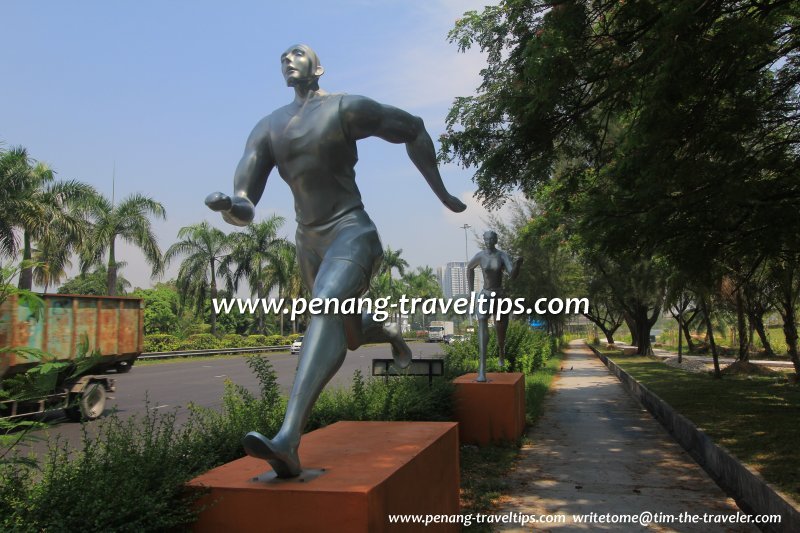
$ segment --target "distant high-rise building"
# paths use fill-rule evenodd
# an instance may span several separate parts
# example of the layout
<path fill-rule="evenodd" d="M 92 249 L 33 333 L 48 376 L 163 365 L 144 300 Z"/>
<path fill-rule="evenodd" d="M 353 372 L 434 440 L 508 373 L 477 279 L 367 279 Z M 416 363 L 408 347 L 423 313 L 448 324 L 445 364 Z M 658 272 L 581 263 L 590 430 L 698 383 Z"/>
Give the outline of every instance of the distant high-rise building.
<path fill-rule="evenodd" d="M 467 263 L 463 262 L 450 262 L 439 269 L 441 273 L 440 280 L 443 294 L 445 298 L 449 298 L 466 295 L 469 292 L 468 287 L 467 273 L 466 271 Z M 480 291 L 483 287 L 483 279 L 481 270 L 478 266 L 475 271 L 475 292 Z"/>

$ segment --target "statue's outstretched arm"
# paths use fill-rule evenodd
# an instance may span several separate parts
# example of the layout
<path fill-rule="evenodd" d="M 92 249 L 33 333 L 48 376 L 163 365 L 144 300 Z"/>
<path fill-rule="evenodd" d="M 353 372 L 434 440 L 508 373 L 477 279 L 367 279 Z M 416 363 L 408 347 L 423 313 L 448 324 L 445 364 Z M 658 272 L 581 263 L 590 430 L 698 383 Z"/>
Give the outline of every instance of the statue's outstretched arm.
<path fill-rule="evenodd" d="M 405 143 L 410 158 L 441 202 L 455 213 L 466 210 L 466 205 L 446 190 L 437 167 L 434 146 L 421 118 L 414 116 L 403 110 L 376 102 L 366 97 L 349 95 L 342 98 L 341 105 L 343 124 L 350 136 L 356 140 L 372 136 L 376 136 L 392 143 Z"/>
<path fill-rule="evenodd" d="M 512 264 L 511 256 L 506 253 L 503 254 L 506 269 L 509 273 L 509 279 L 514 280 L 519 274 L 520 268 L 524 259 L 521 257 L 517 258 Z"/>
<path fill-rule="evenodd" d="M 276 163 L 269 143 L 269 121 L 268 117 L 258 123 L 252 132 L 247 141 L 244 153 L 237 167 L 234 177 L 234 193 L 232 198 L 220 192 L 213 193 L 206 198 L 206 204 L 213 210 L 222 212 L 223 219 L 234 225 L 245 226 L 253 220 L 255 213 L 255 207 L 262 195 L 270 172 Z"/>

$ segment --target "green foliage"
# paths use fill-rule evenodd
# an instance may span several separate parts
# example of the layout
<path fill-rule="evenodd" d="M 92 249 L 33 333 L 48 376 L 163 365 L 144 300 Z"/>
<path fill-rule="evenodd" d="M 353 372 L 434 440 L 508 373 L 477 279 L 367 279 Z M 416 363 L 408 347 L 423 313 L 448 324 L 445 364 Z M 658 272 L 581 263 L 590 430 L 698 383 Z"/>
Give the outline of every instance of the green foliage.
<path fill-rule="evenodd" d="M 246 347 L 246 338 L 241 335 L 235 334 L 227 334 L 220 340 L 222 347 L 227 348 L 237 348 Z"/>
<path fill-rule="evenodd" d="M 178 307 L 178 294 L 174 287 L 167 284 L 159 284 L 155 287 L 150 289 L 137 289 L 133 292 L 133 296 L 143 299 L 145 307 L 144 310 L 144 333 L 147 335 L 158 333 L 175 333 L 176 329 L 177 318 L 179 314 Z"/>
<path fill-rule="evenodd" d="M 166 352 L 178 350 L 181 344 L 181 340 L 172 335 L 166 334 L 154 334 L 150 335 L 146 335 L 144 339 L 144 352 Z"/>
<path fill-rule="evenodd" d="M 267 336 L 263 335 L 250 335 L 246 337 L 245 343 L 246 341 L 246 346 L 251 347 L 267 346 Z"/>
<path fill-rule="evenodd" d="M 187 481 L 211 468 L 242 456 L 241 437 L 252 429 L 273 435 L 277 430 L 285 410 L 285 400 L 281 397 L 275 374 L 267 358 L 253 357 L 248 362 L 261 383 L 261 396 L 255 396 L 244 388 L 226 381 L 222 411 L 192 406 L 189 420 L 180 428 L 176 423 L 175 414 L 148 408 L 144 415 L 122 419 L 114 413 L 101 422 L 96 432 L 84 429 L 82 450 L 76 451 L 65 443 L 56 442 L 45 459 L 40 473 L 35 473 L 18 462 L 0 463 L 0 529 L 7 531 L 151 531 L 182 530 L 192 522 L 196 511 L 192 506 L 200 492 L 186 492 L 184 485 Z"/>
<path fill-rule="evenodd" d="M 507 362 L 505 371 L 516 371 L 530 374 L 540 369 L 557 351 L 557 339 L 543 331 L 533 329 L 523 322 L 511 320 L 507 331 L 505 350 Z M 477 334 L 467 337 L 464 341 L 446 346 L 445 372 L 448 377 L 453 378 L 463 374 L 477 371 L 479 363 L 479 350 Z M 495 329 L 491 328 L 487 351 L 486 367 L 488 372 L 494 372 L 499 371 L 497 342 Z"/>
<path fill-rule="evenodd" d="M 187 524 L 194 518 L 189 504 L 194 496 L 184 491 L 182 484 L 194 475 L 192 460 L 176 460 L 191 451 L 193 437 L 186 432 L 177 431 L 173 413 L 162 415 L 149 408 L 143 418 L 133 417 L 122 420 L 114 413 L 99 426 L 97 435 L 92 435 L 84 428 L 82 451 L 75 453 L 68 444 L 55 442 L 44 461 L 40 478 L 36 479 L 32 473 L 10 468 L 0 470 L 0 485 L 4 491 L 11 489 L 11 498 L 4 496 L 0 505 L 0 522 L 5 530 L 38 531 L 161 531 Z M 21 482 L 25 483 L 25 489 L 14 485 Z"/>
<path fill-rule="evenodd" d="M 63 294 L 92 295 L 107 295 L 107 281 L 108 273 L 105 266 L 97 266 L 92 272 L 82 273 L 66 282 L 58 289 L 58 293 Z M 126 295 L 126 289 L 132 285 L 125 278 L 118 274 L 116 275 L 116 295 Z"/>
<path fill-rule="evenodd" d="M 196 406 L 191 406 L 193 417 L 185 430 L 198 435 L 194 452 L 198 457 L 204 457 L 207 462 L 217 464 L 226 462 L 245 455 L 240 441 L 247 432 L 257 431 L 265 435 L 273 435 L 277 433 L 285 413 L 286 401 L 281 395 L 276 375 L 268 359 L 260 356 L 250 356 L 247 364 L 259 378 L 260 395 L 256 396 L 247 389 L 228 380 L 225 383 L 222 411 Z"/>
<path fill-rule="evenodd" d="M 201 333 L 199 334 L 190 335 L 186 340 L 180 342 L 179 345 L 178 350 L 197 350 L 216 349 L 222 347 L 219 339 L 210 333 Z"/>
<path fill-rule="evenodd" d="M 342 420 L 355 420 L 360 421 L 371 420 L 390 421 L 394 420 L 415 421 L 443 421 L 452 419 L 452 384 L 447 379 L 435 379 L 430 387 L 426 378 L 408 376 L 393 377 L 386 382 L 378 378 L 365 379 L 358 370 L 354 375 L 352 388 L 348 390 L 343 389 L 325 390 L 320 396 L 314 407 L 306 429 L 308 431 Z"/>

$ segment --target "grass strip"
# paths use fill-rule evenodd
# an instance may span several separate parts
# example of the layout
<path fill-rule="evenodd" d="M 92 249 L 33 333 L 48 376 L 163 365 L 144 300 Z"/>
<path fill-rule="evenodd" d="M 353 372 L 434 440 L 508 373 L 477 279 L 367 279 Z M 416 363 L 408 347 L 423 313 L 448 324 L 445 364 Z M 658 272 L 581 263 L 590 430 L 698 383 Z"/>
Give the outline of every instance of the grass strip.
<path fill-rule="evenodd" d="M 757 470 L 765 479 L 796 500 L 800 502 L 800 447 L 796 446 L 800 438 L 800 426 L 797 422 L 800 404 L 800 387 L 784 377 L 738 376 L 726 376 L 719 381 L 708 374 L 693 374 L 666 365 L 656 358 L 637 356 L 625 356 L 611 351 L 608 356 L 624 370 L 707 433 L 715 442 L 723 446 L 740 460 Z"/>

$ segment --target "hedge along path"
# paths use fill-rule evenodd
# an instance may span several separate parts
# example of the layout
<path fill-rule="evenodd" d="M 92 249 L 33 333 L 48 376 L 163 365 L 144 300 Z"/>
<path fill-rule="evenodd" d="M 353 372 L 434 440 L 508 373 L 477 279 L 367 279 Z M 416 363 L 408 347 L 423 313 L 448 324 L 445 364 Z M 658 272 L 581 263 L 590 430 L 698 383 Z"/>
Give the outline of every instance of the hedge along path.
<path fill-rule="evenodd" d="M 647 528 L 631 524 L 575 524 L 572 519 L 573 514 L 638 514 L 646 511 L 677 516 L 683 513 L 729 515 L 741 512 L 738 508 L 647 411 L 627 394 L 618 381 L 580 340 L 570 342 L 562 367 L 544 404 L 543 414 L 527 434 L 531 443 L 522 448 L 519 459 L 509 476 L 509 495 L 502 498 L 497 514 L 513 512 L 527 515 L 558 514 L 567 516 L 566 524 L 538 524 L 536 529 L 603 529 L 633 531 L 759 531 L 752 525 L 681 524 L 654 524 Z M 502 530 L 530 531 L 532 527 L 507 524 Z"/>

